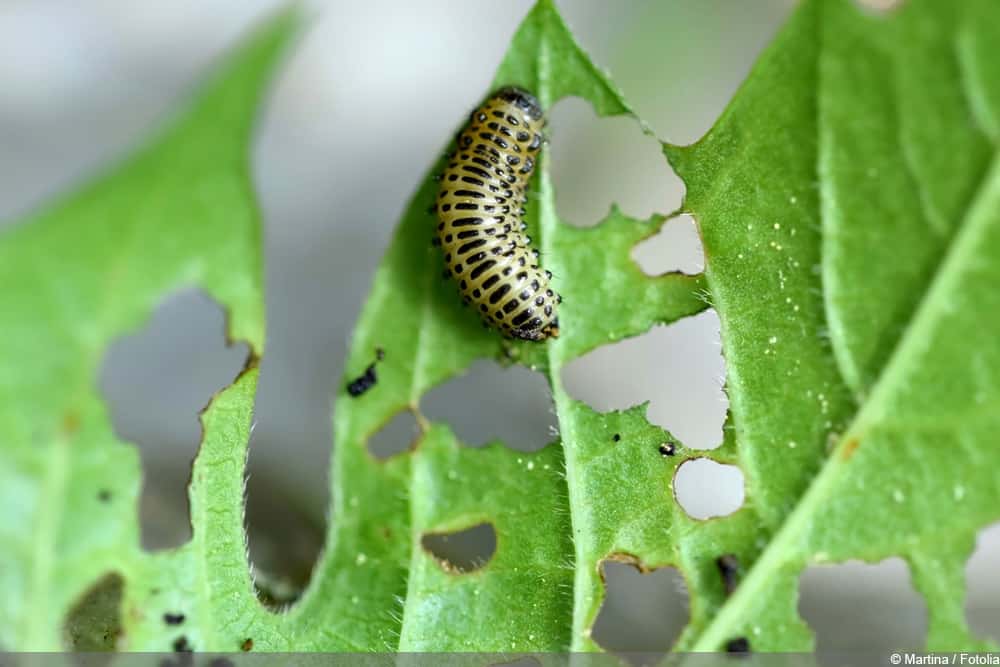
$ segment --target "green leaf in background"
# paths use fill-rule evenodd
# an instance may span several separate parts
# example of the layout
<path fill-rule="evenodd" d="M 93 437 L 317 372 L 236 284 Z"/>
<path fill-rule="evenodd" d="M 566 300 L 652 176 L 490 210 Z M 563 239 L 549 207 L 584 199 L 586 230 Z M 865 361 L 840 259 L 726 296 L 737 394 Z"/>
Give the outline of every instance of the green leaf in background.
<path fill-rule="evenodd" d="M 194 538 L 182 550 L 154 556 L 140 551 L 137 515 L 140 469 L 137 449 L 116 439 L 96 379 L 109 343 L 139 328 L 164 297 L 181 288 L 200 287 L 228 309 L 228 337 L 248 343 L 254 360 L 263 352 L 264 332 L 260 226 L 249 170 L 249 146 L 257 106 L 276 59 L 292 33 L 294 20 L 286 14 L 255 35 L 177 121 L 148 147 L 123 162 L 104 178 L 0 235 L 0 331 L 4 332 L 0 355 L 0 504 L 5 510 L 0 526 L 0 644 L 12 650 L 59 650 L 65 616 L 74 602 L 111 572 L 124 579 L 125 647 L 169 650 L 172 640 L 145 644 L 145 624 L 163 626 L 162 612 L 193 599 L 208 599 L 232 609 L 220 619 L 190 608 L 191 620 L 215 646 L 227 645 L 214 625 L 256 603 L 245 558 L 242 524 L 242 471 L 256 376 L 255 362 L 237 384 L 222 393 L 204 417 L 206 432 L 191 491 Z M 160 594 L 153 596 L 153 581 L 164 581 Z"/>
<path fill-rule="evenodd" d="M 990 49 L 1000 35 L 1000 4 L 977 0 L 948 3 L 912 0 L 888 15 L 867 14 L 847 0 L 817 0 L 805 3 L 760 60 L 713 131 L 691 148 L 664 147 L 688 189 L 685 207 L 699 220 L 707 258 L 706 275 L 722 324 L 732 428 L 747 481 L 747 505 L 761 517 L 756 534 L 739 535 L 733 547 L 763 539 L 765 547 L 734 594 L 706 625 L 688 630 L 681 647 L 717 651 L 733 638 L 746 636 L 757 650 L 808 650 L 813 638 L 796 613 L 797 579 L 805 565 L 857 558 L 872 562 L 896 555 L 904 557 L 929 610 L 928 646 L 935 650 L 986 648 L 970 634 L 964 615 L 964 566 L 978 530 L 1000 516 L 1000 472 L 996 469 L 1000 355 L 994 334 L 1000 327 L 1000 173 L 996 165 L 1000 65 Z"/>

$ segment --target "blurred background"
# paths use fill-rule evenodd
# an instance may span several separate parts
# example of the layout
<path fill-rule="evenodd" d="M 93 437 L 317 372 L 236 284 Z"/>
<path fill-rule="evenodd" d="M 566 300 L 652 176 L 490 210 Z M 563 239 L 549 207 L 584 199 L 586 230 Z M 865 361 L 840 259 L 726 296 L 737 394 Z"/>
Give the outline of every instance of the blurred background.
<path fill-rule="evenodd" d="M 305 3 L 310 26 L 280 72 L 261 117 L 252 161 L 266 228 L 268 336 L 249 463 L 248 510 L 251 556 L 277 600 L 306 581 L 326 529 L 331 396 L 342 376 L 349 336 L 377 264 L 409 196 L 465 115 L 489 88 L 492 75 L 531 0 L 496 3 L 438 0 L 420 2 L 331 0 Z M 0 11 L 0 229 L 55 194 L 66 191 L 110 164 L 177 110 L 215 61 L 247 28 L 281 4 L 276 0 L 3 0 Z M 611 75 L 660 139 L 690 144 L 710 128 L 764 46 L 793 9 L 795 0 L 559 0 L 560 9 L 581 43 Z M 152 550 L 180 544 L 189 536 L 185 486 L 199 437 L 198 410 L 241 369 L 246 349 L 224 347 L 222 310 L 198 291 L 171 295 L 142 331 L 111 348 L 100 379 L 119 436 L 140 446 L 147 475 L 142 504 L 144 544 Z M 725 409 L 717 318 L 710 312 L 597 351 L 567 367 L 564 378 L 571 393 L 602 411 L 651 400 L 650 417 L 694 448 L 718 446 Z M 684 189 L 663 160 L 657 144 L 628 119 L 601 120 L 580 100 L 565 100 L 551 110 L 549 123 L 558 209 L 564 219 L 581 226 L 597 224 L 614 201 L 636 218 L 676 209 Z M 800 609 L 817 630 L 819 648 L 882 648 L 922 645 L 927 613 L 900 560 L 873 565 L 855 564 L 810 568 L 804 576 Z M 431 418 L 451 420 L 462 439 L 476 445 L 498 437 L 522 449 L 538 449 L 552 438 L 546 386 L 540 375 L 483 362 L 466 375 L 432 391 L 422 406 Z M 668 648 L 688 616 L 683 581 L 672 569 L 642 576 L 627 565 L 612 563 L 606 569 L 609 593 L 593 634 L 612 651 L 656 651 Z M 702 459 L 683 465 L 675 482 L 684 509 L 697 518 L 732 513 L 743 501 L 740 470 Z M 985 531 L 969 568 L 969 617 L 977 630 L 1000 639 L 1000 526 Z M 649 274 L 702 269 L 701 249 L 691 220 L 680 218 L 635 250 L 634 259 Z M 413 419 L 399 418 L 376 437 L 371 447 L 382 457 L 405 449 L 413 435 Z M 489 534 L 434 547 L 472 558 L 489 551 Z M 398 125 L 399 110 L 419 108 L 420 127 Z M 381 174 L 376 192 L 369 174 Z"/>

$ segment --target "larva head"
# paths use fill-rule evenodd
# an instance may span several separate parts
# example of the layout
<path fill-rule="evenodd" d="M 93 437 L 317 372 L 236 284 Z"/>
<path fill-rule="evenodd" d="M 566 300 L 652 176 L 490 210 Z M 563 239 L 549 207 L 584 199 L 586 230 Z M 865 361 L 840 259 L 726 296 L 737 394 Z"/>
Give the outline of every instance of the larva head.
<path fill-rule="evenodd" d="M 543 111 L 540 103 L 536 97 L 530 93 L 520 88 L 509 86 L 501 89 L 496 93 L 496 97 L 512 103 L 524 112 L 525 116 L 531 121 L 538 121 L 542 119 L 543 115 Z"/>

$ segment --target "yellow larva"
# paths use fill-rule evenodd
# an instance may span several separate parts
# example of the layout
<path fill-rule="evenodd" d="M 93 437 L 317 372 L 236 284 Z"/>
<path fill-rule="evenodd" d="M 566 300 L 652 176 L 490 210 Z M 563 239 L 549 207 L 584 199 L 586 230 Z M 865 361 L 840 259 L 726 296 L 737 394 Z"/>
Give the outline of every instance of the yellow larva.
<path fill-rule="evenodd" d="M 508 337 L 539 341 L 558 336 L 557 304 L 562 300 L 550 287 L 551 274 L 539 268 L 537 251 L 531 249 L 523 220 L 527 188 L 542 142 L 543 112 L 536 98 L 524 90 L 508 87 L 500 90 L 472 113 L 469 123 L 459 135 L 457 148 L 441 178 L 441 185 L 435 209 L 439 220 L 437 235 L 443 250 L 448 273 L 456 280 L 465 301 L 476 308 L 485 321 Z"/>

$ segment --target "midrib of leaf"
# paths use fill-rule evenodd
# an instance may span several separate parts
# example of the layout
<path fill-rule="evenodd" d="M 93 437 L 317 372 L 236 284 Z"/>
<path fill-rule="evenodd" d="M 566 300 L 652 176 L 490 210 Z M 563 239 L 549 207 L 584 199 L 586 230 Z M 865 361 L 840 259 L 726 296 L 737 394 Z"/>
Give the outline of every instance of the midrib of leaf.
<path fill-rule="evenodd" d="M 561 368 L 565 362 L 564 349 L 566 338 L 562 337 L 549 341 L 545 348 L 548 361 L 546 372 L 558 416 L 569 505 L 570 523 L 574 548 L 574 584 L 570 642 L 569 651 L 594 650 L 598 647 L 590 640 L 586 616 L 589 584 L 595 574 L 586 570 L 585 536 L 579 526 L 578 509 L 588 501 L 583 495 L 579 479 L 580 464 L 575 445 L 579 438 L 569 398 L 561 382 Z M 539 245 L 543 256 L 553 257 L 552 240 L 558 232 L 560 222 L 557 216 L 554 191 L 549 173 L 550 151 L 543 151 L 538 162 L 539 177 L 538 196 Z M 537 61 L 537 94 L 544 108 L 549 110 L 554 102 L 551 82 L 549 37 L 547 29 L 542 35 Z"/>
<path fill-rule="evenodd" d="M 973 196 L 965 206 L 958 229 L 952 236 L 927 288 L 868 396 L 862 401 L 850 424 L 807 489 L 734 593 L 693 644 L 692 651 L 717 651 L 737 630 L 745 619 L 752 602 L 766 595 L 767 588 L 782 567 L 794 562 L 803 565 L 811 555 L 805 537 L 816 510 L 828 500 L 830 490 L 846 470 L 846 448 L 862 440 L 867 430 L 877 424 L 885 426 L 894 423 L 887 411 L 888 397 L 902 384 L 906 372 L 931 338 L 930 329 L 942 309 L 946 309 L 953 282 L 972 257 L 987 226 L 988 217 L 973 214 L 995 189 L 1000 189 L 1000 160 L 995 149 L 991 162 L 981 174 Z M 834 340 L 834 354 L 843 378 L 856 380 L 859 376 L 843 347 Z M 974 92 L 967 70 L 968 64 L 960 59 L 963 89 L 970 107 L 975 108 L 975 100 L 981 97 Z M 908 176 L 914 183 L 918 183 L 909 160 L 904 160 Z M 934 219 L 925 201 L 920 201 L 927 221 Z M 897 422 L 902 430 L 914 430 L 912 422 Z M 975 120 L 982 130 L 982 117 Z M 817 141 L 818 156 L 823 144 Z M 900 140 L 905 155 L 905 142 Z"/>

